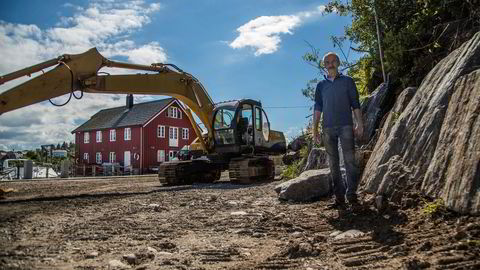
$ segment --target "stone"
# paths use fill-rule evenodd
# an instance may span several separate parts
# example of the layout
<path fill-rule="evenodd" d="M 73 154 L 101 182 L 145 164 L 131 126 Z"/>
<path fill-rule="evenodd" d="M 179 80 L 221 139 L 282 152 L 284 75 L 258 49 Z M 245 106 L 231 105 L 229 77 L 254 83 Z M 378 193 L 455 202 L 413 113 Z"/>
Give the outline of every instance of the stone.
<path fill-rule="evenodd" d="M 155 248 L 151 247 L 147 247 L 147 251 L 153 253 L 157 253 L 158 252 Z"/>
<path fill-rule="evenodd" d="M 86 255 L 85 258 L 90 259 L 92 259 L 98 257 L 99 253 L 95 251 L 93 252 L 92 252 Z"/>
<path fill-rule="evenodd" d="M 137 256 L 134 254 L 127 254 L 123 256 L 123 259 L 129 263 L 130 264 L 136 264 L 137 260 Z"/>
<path fill-rule="evenodd" d="M 275 189 L 279 196 L 279 199 L 283 200 L 287 200 L 299 202 L 311 201 L 318 198 L 326 196 L 330 193 L 330 182 L 329 169 L 321 169 L 319 170 L 311 170 L 303 172 L 299 177 L 290 180 L 282 183 L 276 186 Z"/>
<path fill-rule="evenodd" d="M 230 215 L 235 216 L 242 216 L 247 215 L 247 212 L 243 211 L 234 211 L 236 212 L 231 212 Z"/>
<path fill-rule="evenodd" d="M 356 238 L 361 237 L 365 235 L 364 233 L 358 230 L 353 229 L 341 233 L 335 236 L 334 237 L 335 240 L 338 240 L 348 238 Z"/>
<path fill-rule="evenodd" d="M 415 189 L 432 198 L 442 198 L 447 208 L 460 213 L 476 215 L 480 213 L 480 155 L 480 76 L 480 32 L 477 32 L 472 38 L 450 54 L 436 65 L 423 80 L 412 99 L 400 114 L 393 115 L 386 121 L 363 174 L 360 190 L 368 193 L 387 192 L 396 189 Z M 396 174 L 404 179 L 389 182 L 388 179 L 394 179 Z"/>
<path fill-rule="evenodd" d="M 129 269 L 131 268 L 127 265 L 118 260 L 110 260 L 109 262 L 109 266 L 114 269 Z"/>
<path fill-rule="evenodd" d="M 305 166 L 304 171 L 319 169 L 328 168 L 328 156 L 326 151 L 325 148 L 312 148 L 308 156 L 306 165 Z"/>

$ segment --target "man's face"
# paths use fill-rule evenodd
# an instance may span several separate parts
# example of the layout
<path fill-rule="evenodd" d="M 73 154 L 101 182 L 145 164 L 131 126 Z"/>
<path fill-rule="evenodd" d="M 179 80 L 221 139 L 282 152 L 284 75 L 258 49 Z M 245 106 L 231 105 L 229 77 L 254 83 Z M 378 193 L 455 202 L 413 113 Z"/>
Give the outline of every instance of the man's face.
<path fill-rule="evenodd" d="M 337 70 L 338 66 L 337 60 L 335 56 L 336 55 L 328 55 L 325 60 L 324 63 L 325 67 L 328 71 L 333 70 Z"/>

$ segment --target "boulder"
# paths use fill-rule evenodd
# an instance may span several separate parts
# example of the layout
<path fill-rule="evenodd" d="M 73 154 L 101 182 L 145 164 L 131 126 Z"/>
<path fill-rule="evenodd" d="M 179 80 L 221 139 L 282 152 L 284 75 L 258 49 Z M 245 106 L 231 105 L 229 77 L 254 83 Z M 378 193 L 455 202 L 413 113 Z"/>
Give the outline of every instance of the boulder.
<path fill-rule="evenodd" d="M 328 157 L 325 148 L 312 148 L 308 156 L 307 162 L 304 168 L 304 171 L 319 169 L 328 168 Z"/>
<path fill-rule="evenodd" d="M 303 172 L 299 177 L 290 180 L 282 183 L 276 186 L 275 189 L 279 196 L 279 199 L 300 202 L 312 201 L 321 197 L 326 196 L 330 193 L 330 182 L 329 169 L 321 169 L 319 170 L 311 170 Z"/>
<path fill-rule="evenodd" d="M 393 116 L 386 122 L 364 171 L 360 189 L 372 193 L 388 193 L 399 188 L 395 186 L 408 184 L 412 187 L 420 187 L 423 193 L 434 198 L 443 198 L 448 208 L 461 213 L 480 214 L 480 67 L 480 31 L 468 41 L 437 64 L 424 79 L 412 99 L 401 114 Z M 393 181 L 395 173 L 403 176 L 402 184 L 399 180 Z"/>
<path fill-rule="evenodd" d="M 295 152 L 298 151 L 303 147 L 307 145 L 308 141 L 307 135 L 300 135 L 300 136 L 296 138 L 291 142 L 288 145 L 288 149 L 289 149 Z"/>

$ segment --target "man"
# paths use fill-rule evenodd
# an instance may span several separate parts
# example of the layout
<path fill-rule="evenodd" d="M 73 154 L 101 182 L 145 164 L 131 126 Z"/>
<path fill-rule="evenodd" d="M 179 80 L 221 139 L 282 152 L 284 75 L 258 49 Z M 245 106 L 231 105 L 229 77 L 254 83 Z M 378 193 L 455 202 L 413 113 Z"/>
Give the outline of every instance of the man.
<path fill-rule="evenodd" d="M 338 69 L 340 62 L 338 55 L 332 52 L 328 52 L 323 59 L 325 68 L 328 70 L 328 75 L 323 80 L 318 83 L 316 88 L 313 127 L 313 138 L 316 143 L 320 143 L 320 137 L 318 133 L 318 124 L 323 112 L 323 122 L 322 124 L 324 144 L 328 155 L 329 164 L 335 198 L 332 208 L 346 208 L 345 196 L 350 204 L 355 205 L 358 203 L 356 193 L 359 175 L 355 162 L 354 147 L 354 134 L 359 137 L 363 137 L 363 124 L 362 115 L 360 110 L 359 97 L 354 80 L 350 77 L 339 73 Z M 339 139 L 341 144 L 347 176 L 346 181 L 346 188 L 340 172 L 338 145 Z M 353 125 L 352 110 L 353 110 L 356 122 L 355 128 Z"/>

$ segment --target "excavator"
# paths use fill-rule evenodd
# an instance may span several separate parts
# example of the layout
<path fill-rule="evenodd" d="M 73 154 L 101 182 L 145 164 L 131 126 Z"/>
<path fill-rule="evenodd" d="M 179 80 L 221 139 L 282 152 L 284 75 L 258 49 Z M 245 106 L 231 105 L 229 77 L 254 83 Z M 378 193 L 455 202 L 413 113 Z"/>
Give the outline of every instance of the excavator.
<path fill-rule="evenodd" d="M 189 160 L 163 162 L 159 168 L 159 181 L 166 185 L 175 185 L 190 184 L 194 182 L 212 182 L 218 180 L 222 171 L 228 170 L 230 181 L 245 184 L 274 178 L 274 162 L 268 156 L 286 153 L 286 141 L 282 132 L 271 130 L 269 120 L 259 101 L 246 99 L 223 102 L 215 104 L 199 80 L 173 64 L 156 63 L 149 65 L 144 65 L 113 61 L 102 56 L 95 47 L 81 54 L 65 54 L 53 59 L 1 76 L 0 84 L 41 71 L 42 74 L 8 90 L 0 94 L 0 114 L 43 101 L 67 94 L 70 96 L 63 106 L 73 97 L 80 100 L 84 93 L 119 94 L 139 94 L 171 96 L 181 101 L 186 107 L 186 113 L 198 137 L 191 146 L 193 158 Z M 113 75 L 99 70 L 105 67 L 135 70 L 145 73 Z M 196 122 L 192 110 L 205 127 L 207 132 L 203 134 Z M 43 73 L 46 68 L 51 69 Z"/>

